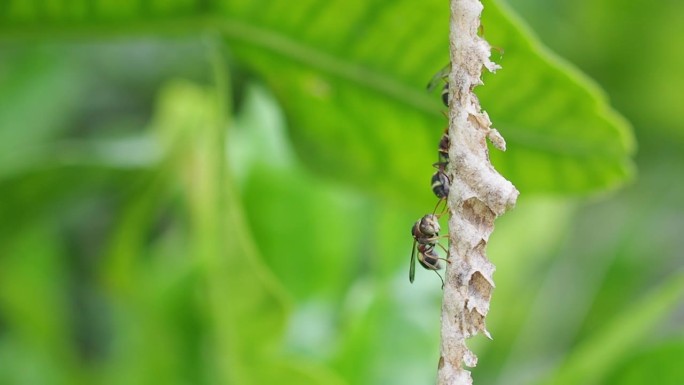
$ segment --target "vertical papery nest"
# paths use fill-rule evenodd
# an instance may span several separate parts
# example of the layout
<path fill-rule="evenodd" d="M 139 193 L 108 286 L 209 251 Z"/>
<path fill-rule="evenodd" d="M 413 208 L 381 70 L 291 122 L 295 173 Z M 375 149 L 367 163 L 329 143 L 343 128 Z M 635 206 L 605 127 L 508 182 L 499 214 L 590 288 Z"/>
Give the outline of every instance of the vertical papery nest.
<path fill-rule="evenodd" d="M 497 173 L 489 161 L 487 145 L 487 137 L 499 150 L 505 150 L 505 141 L 498 131 L 491 128 L 491 122 L 486 112 L 482 111 L 478 99 L 472 90 L 481 83 L 482 68 L 494 71 L 500 67 L 489 60 L 490 45 L 478 35 L 482 5 L 479 0 L 451 0 L 450 41 L 451 71 L 449 77 L 449 164 L 447 170 L 452 184 L 448 200 L 449 220 L 449 253 L 451 262 L 447 267 L 442 309 L 441 350 L 438 371 L 438 385 L 472 384 L 471 373 L 464 368 L 477 365 L 477 358 L 466 346 L 466 339 L 478 333 L 482 333 L 491 338 L 486 328 L 485 322 L 494 285 L 493 274 L 495 267 L 486 257 L 486 246 L 494 227 L 494 219 L 515 205 L 519 193 L 511 183 Z"/>

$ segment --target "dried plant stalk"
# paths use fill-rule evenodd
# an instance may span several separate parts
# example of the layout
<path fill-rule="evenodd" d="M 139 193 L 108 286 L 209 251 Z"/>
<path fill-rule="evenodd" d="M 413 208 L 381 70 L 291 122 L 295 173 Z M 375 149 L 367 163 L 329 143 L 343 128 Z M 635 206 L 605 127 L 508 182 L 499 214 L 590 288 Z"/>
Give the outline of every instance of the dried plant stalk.
<path fill-rule="evenodd" d="M 485 326 L 485 321 L 494 284 L 492 277 L 495 267 L 486 257 L 486 246 L 494 225 L 495 218 L 514 206 L 519 193 L 512 184 L 496 172 L 489 161 L 486 139 L 490 139 L 495 147 L 505 151 L 505 142 L 500 134 L 492 128 L 488 115 L 482 109 L 472 89 L 481 83 L 481 75 L 483 67 L 493 72 L 500 67 L 489 60 L 491 46 L 478 33 L 483 6 L 479 0 L 450 0 L 450 43 L 451 71 L 449 75 L 449 136 L 450 140 L 448 173 L 452 183 L 448 200 L 449 218 L 449 250 L 451 263 L 447 265 L 441 320 L 441 351 L 438 369 L 438 385 L 472 384 L 472 378 L 465 366 L 474 367 L 477 363 L 477 358 L 466 346 L 466 339 L 480 332 L 491 338 Z"/>

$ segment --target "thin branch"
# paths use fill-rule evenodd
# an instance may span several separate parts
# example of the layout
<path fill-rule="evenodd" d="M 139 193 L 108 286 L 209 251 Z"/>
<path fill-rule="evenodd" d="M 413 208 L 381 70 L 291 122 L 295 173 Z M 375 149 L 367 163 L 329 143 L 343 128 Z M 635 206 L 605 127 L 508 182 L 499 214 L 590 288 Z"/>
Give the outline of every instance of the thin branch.
<path fill-rule="evenodd" d="M 495 218 L 514 206 L 519 193 L 512 184 L 496 172 L 489 161 L 487 145 L 487 137 L 498 149 L 505 150 L 505 142 L 500 134 L 492 128 L 488 115 L 482 109 L 472 89 L 481 83 L 481 75 L 483 67 L 493 72 L 500 67 L 489 60 L 490 48 L 488 43 L 478 35 L 481 14 L 483 7 L 479 0 L 450 0 L 450 43 L 451 71 L 449 75 L 449 135 L 450 143 L 448 172 L 450 176 L 451 186 L 448 202 L 449 214 L 450 263 L 447 267 L 442 309 L 441 348 L 438 370 L 438 385 L 459 385 L 472 384 L 472 378 L 465 366 L 474 367 L 477 363 L 477 356 L 466 347 L 465 340 L 479 332 L 491 338 L 484 324 L 494 284 L 492 276 L 496 267 L 487 259 L 485 250 L 490 235 L 493 230 Z"/>

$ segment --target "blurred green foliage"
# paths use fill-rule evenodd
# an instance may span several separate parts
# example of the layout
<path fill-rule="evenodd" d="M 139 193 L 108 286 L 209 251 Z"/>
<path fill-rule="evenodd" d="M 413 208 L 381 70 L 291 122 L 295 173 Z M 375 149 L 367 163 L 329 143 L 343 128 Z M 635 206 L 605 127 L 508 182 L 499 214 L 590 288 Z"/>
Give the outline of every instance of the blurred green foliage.
<path fill-rule="evenodd" d="M 407 281 L 411 223 L 435 205 L 428 187 L 437 142 L 445 125 L 438 96 L 425 93 L 425 83 L 447 60 L 447 7 L 443 1 L 236 1 L 112 1 L 32 2 L 13 0 L 0 4 L 0 384 L 409 384 L 433 382 L 437 360 L 440 298 L 439 283 L 431 272 L 420 271 L 413 286 Z M 473 373 L 477 384 L 634 384 L 638 383 L 679 384 L 684 380 L 682 326 L 684 185 L 679 177 L 684 161 L 679 67 L 684 58 L 669 42 L 684 34 L 671 19 L 682 7 L 672 2 L 648 7 L 614 1 L 520 0 L 512 4 L 532 23 L 542 39 L 594 77 L 633 123 L 640 146 L 637 162 L 640 178 L 618 193 L 613 191 L 632 181 L 634 140 L 626 121 L 608 106 L 604 92 L 577 70 L 548 52 L 506 5 L 486 0 L 483 21 L 487 39 L 506 53 L 493 56 L 504 67 L 475 91 L 508 143 L 508 152 L 490 151 L 494 163 L 523 193 L 517 209 L 498 220 L 489 253 L 499 270 L 488 327 L 496 340 L 476 338 L 470 343 L 481 358 Z"/>

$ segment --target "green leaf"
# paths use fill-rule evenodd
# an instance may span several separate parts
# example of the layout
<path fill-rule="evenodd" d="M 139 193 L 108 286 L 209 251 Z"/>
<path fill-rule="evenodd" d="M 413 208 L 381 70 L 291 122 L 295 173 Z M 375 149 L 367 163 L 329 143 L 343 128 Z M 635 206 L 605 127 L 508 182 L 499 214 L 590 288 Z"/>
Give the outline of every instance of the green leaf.
<path fill-rule="evenodd" d="M 508 141 L 507 153 L 491 152 L 493 160 L 498 169 L 521 189 L 561 193 L 566 192 L 585 192 L 614 188 L 633 176 L 633 166 L 629 156 L 634 152 L 635 142 L 627 122 L 608 106 L 605 95 L 594 83 L 576 69 L 546 49 L 510 9 L 496 1 L 497 6 L 486 7 L 483 16 L 486 36 L 493 45 L 506 49 L 501 62 L 503 69 L 495 75 L 485 77 L 485 85 L 477 89 L 485 109 L 490 113 L 492 120 Z"/>
<path fill-rule="evenodd" d="M 308 22 L 300 29 L 293 28 L 287 18 L 276 19 L 259 13 L 244 16 L 245 24 L 233 23 L 223 29 L 234 43 L 238 55 L 273 85 L 292 121 L 293 136 L 300 155 L 319 172 L 352 179 L 357 183 L 374 186 L 387 195 L 400 188 L 404 194 L 421 196 L 413 187 L 424 189 L 424 184 L 412 182 L 420 172 L 416 165 L 430 164 L 435 158 L 435 146 L 442 126 L 435 105 L 426 100 L 422 85 L 438 65 L 445 62 L 446 23 L 439 23 L 440 6 L 423 3 L 418 11 L 412 3 L 400 3 L 376 13 L 373 5 L 344 8 L 346 19 L 335 18 L 340 11 L 335 3 L 317 8 L 315 12 L 304 6 L 299 10 Z M 626 123 L 605 104 L 595 87 L 547 53 L 493 3 L 487 3 L 484 23 L 495 44 L 499 42 L 511 54 L 504 57 L 511 68 L 492 78 L 493 86 L 478 88 L 484 108 L 490 111 L 495 124 L 508 139 L 511 154 L 494 154 L 494 160 L 523 192 L 536 191 L 566 193 L 588 192 L 614 187 L 629 178 L 633 170 L 628 156 L 633 151 L 633 141 Z M 418 39 L 413 29 L 393 26 L 399 20 L 405 21 L 400 26 L 426 26 Z M 373 25 L 363 22 L 375 17 Z"/>
<path fill-rule="evenodd" d="M 4 8 L 4 23 L 0 30 L 9 40 L 58 32 L 77 36 L 151 32 L 191 33 L 199 27 L 217 30 L 228 40 L 239 62 L 265 79 L 281 101 L 289 119 L 296 150 L 309 167 L 328 177 L 341 179 L 376 190 L 385 196 L 426 202 L 431 198 L 427 184 L 439 137 L 446 123 L 440 113 L 439 97 L 425 93 L 424 85 L 447 60 L 447 4 L 440 0 L 425 1 L 418 6 L 412 1 L 318 1 L 296 2 L 273 0 L 265 7 L 251 0 L 194 3 L 178 0 L 161 4 L 129 0 L 114 3 L 101 2 L 81 7 L 51 7 L 14 1 Z M 629 128 L 622 118 L 609 108 L 597 88 L 570 67 L 546 52 L 509 10 L 493 1 L 486 1 L 483 21 L 487 38 L 506 51 L 500 73 L 486 78 L 486 86 L 477 89 L 485 110 L 489 111 L 495 125 L 508 140 L 509 153 L 492 152 L 493 161 L 523 192 L 588 193 L 617 187 L 631 177 L 633 170 L 630 158 L 634 145 Z M 45 19 L 53 29 L 43 29 Z"/>

